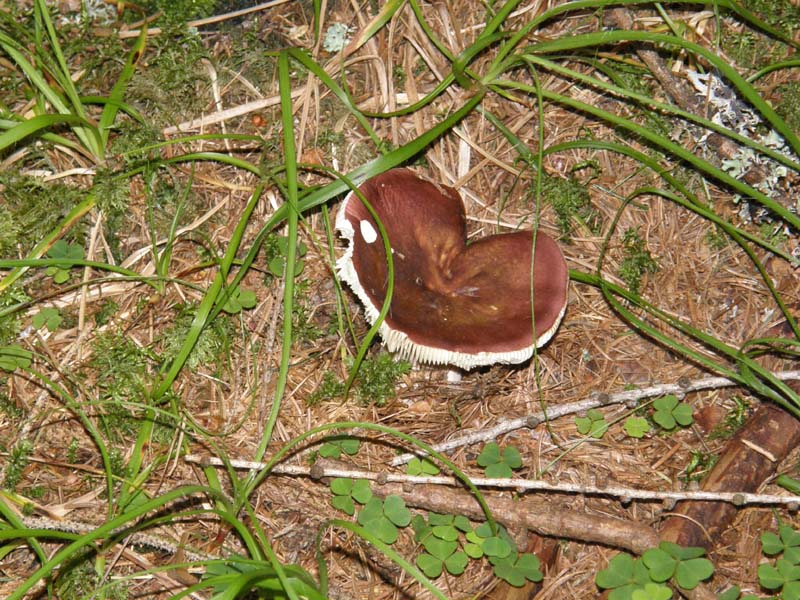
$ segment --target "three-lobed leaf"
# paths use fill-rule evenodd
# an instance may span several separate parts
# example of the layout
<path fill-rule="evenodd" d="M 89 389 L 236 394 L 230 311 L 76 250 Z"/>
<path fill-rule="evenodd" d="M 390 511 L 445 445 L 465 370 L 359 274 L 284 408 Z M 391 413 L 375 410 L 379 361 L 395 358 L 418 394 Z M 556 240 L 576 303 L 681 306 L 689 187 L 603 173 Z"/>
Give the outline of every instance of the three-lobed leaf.
<path fill-rule="evenodd" d="M 596 409 L 589 409 L 584 417 L 576 417 L 575 421 L 578 432 L 582 435 L 589 436 L 596 439 L 602 438 L 608 430 L 609 425 L 605 420 L 604 414 L 600 411 Z"/>
<path fill-rule="evenodd" d="M 639 439 L 644 437 L 644 435 L 650 431 L 650 425 L 644 417 L 633 416 L 626 419 L 624 426 L 624 431 L 631 437 Z"/>
<path fill-rule="evenodd" d="M 653 420 L 665 430 L 672 430 L 678 425 L 685 427 L 689 425 L 693 422 L 693 410 L 688 404 L 680 402 L 675 395 L 668 395 L 657 399 L 653 403 L 654 412 L 652 416 Z"/>
<path fill-rule="evenodd" d="M 440 469 L 428 458 L 422 458 L 414 457 L 409 462 L 406 468 L 407 475 L 417 476 L 436 475 L 440 473 Z"/>

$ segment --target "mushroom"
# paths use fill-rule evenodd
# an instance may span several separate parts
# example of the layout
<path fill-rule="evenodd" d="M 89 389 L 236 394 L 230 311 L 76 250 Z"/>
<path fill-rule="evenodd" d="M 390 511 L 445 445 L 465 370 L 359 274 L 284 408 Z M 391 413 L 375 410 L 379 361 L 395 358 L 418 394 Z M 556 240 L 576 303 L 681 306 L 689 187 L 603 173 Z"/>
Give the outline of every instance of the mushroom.
<path fill-rule="evenodd" d="M 520 363 L 530 358 L 534 351 L 552 338 L 565 312 L 567 300 L 568 268 L 555 240 L 538 231 L 533 254 L 533 231 L 522 231 L 493 235 L 467 243 L 465 209 L 455 189 L 420 178 L 408 169 L 394 169 L 365 181 L 359 188 L 379 218 L 389 240 L 394 271 L 394 288 L 390 308 L 379 330 L 388 350 L 418 363 L 455 365 L 465 370 L 496 363 Z M 363 304 L 370 324 L 376 321 L 387 294 L 388 273 L 386 255 L 377 224 L 362 201 L 351 190 L 337 214 L 336 228 L 350 243 L 345 253 L 337 262 L 337 270 Z"/>

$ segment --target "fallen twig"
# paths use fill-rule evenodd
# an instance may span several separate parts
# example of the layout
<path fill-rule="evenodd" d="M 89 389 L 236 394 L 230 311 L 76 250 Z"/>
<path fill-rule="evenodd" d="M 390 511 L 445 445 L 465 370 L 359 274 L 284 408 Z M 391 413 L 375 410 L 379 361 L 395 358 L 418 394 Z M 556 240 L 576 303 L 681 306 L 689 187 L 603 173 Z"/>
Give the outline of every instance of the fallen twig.
<path fill-rule="evenodd" d="M 493 440 L 512 431 L 523 428 L 533 428 L 542 422 L 571 414 L 579 414 L 590 409 L 619 404 L 625 404 L 634 408 L 644 399 L 671 394 L 679 395 L 698 391 L 737 386 L 736 382 L 723 377 L 707 377 L 694 380 L 680 379 L 677 383 L 659 384 L 635 390 L 628 390 L 611 394 L 600 393 L 581 401 L 549 407 L 543 412 L 532 413 L 528 415 L 502 421 L 493 427 L 469 433 L 432 446 L 438 452 L 447 452 L 457 448 L 481 442 Z M 424 452 L 408 453 L 397 456 L 391 462 L 391 466 L 398 466 L 406 463 L 416 456 L 424 456 Z M 783 381 L 792 380 L 800 380 L 800 370 L 777 372 L 775 376 Z"/>

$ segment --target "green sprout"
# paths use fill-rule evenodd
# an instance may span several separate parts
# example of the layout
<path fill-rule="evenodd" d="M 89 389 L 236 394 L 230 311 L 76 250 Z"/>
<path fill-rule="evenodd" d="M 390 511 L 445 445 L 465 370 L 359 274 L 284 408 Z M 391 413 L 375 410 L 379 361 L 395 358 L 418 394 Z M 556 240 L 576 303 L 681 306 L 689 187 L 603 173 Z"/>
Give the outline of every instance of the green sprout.
<path fill-rule="evenodd" d="M 641 286 L 641 281 L 645 274 L 655 273 L 659 268 L 658 264 L 647 249 L 644 240 L 636 228 L 630 228 L 623 234 L 623 258 L 619 266 L 619 275 L 633 294 L 638 294 Z"/>
<path fill-rule="evenodd" d="M 597 409 L 589 409 L 585 417 L 576 417 L 575 421 L 578 432 L 582 435 L 598 439 L 602 438 L 607 431 L 609 426 L 603 413 Z"/>
<path fill-rule="evenodd" d="M 55 331 L 59 326 L 63 319 L 58 310 L 53 307 L 44 307 L 32 318 L 32 323 L 35 328 L 38 329 L 45 327 L 51 332 Z"/>
<path fill-rule="evenodd" d="M 359 512 L 357 519 L 358 523 L 375 534 L 377 538 L 388 544 L 393 544 L 398 538 L 398 527 L 407 527 L 411 521 L 411 514 L 401 497 L 394 495 L 390 495 L 383 501 L 373 495 Z"/>
<path fill-rule="evenodd" d="M 669 395 L 656 399 L 653 403 L 654 412 L 652 417 L 655 422 L 664 429 L 670 431 L 676 428 L 677 424 L 683 427 L 689 426 L 693 421 L 693 411 L 690 405 L 679 401 L 675 395 Z"/>
<path fill-rule="evenodd" d="M 632 416 L 627 418 L 623 426 L 626 433 L 631 437 L 640 439 L 641 438 L 650 431 L 650 425 L 645 418 L 637 416 Z"/>
<path fill-rule="evenodd" d="M 57 240 L 46 254 L 51 258 L 56 259 L 62 259 L 65 261 L 83 260 L 84 254 L 83 250 L 79 245 L 69 244 L 63 240 Z M 56 284 L 62 284 L 69 280 L 70 274 L 70 266 L 66 265 L 62 266 L 57 266 L 53 265 L 46 269 L 46 274 L 52 278 Z"/>
<path fill-rule="evenodd" d="M 354 501 L 362 505 L 367 503 L 372 497 L 369 481 L 365 479 L 334 478 L 330 484 L 330 489 L 334 495 L 331 501 L 331 505 L 352 517 L 355 513 L 355 505 Z"/>
<path fill-rule="evenodd" d="M 489 478 L 512 478 L 512 471 L 522 467 L 522 460 L 519 451 L 513 446 L 508 446 L 501 449 L 499 445 L 494 442 L 489 442 L 477 458 L 478 465 L 485 468 L 485 476 Z"/>
<path fill-rule="evenodd" d="M 360 440 L 348 436 L 330 440 L 320 446 L 319 451 L 319 456 L 325 458 L 339 459 L 343 453 L 349 456 L 357 455 L 360 447 Z"/>

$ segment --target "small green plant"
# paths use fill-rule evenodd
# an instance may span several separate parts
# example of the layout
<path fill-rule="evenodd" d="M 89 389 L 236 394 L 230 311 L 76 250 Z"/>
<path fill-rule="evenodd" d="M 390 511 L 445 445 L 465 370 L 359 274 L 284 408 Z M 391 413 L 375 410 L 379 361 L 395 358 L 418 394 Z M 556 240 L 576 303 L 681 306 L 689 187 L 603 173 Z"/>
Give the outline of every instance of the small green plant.
<path fill-rule="evenodd" d="M 4 470 L 3 487 L 7 490 L 13 491 L 19 483 L 22 477 L 23 473 L 29 462 L 29 458 L 33 450 L 33 443 L 27 439 L 22 439 L 11 451 Z"/>
<path fill-rule="evenodd" d="M 188 368 L 194 371 L 202 366 L 215 365 L 219 373 L 230 357 L 231 340 L 234 335 L 234 320 L 220 316 L 209 323 L 201 332 L 186 361 Z M 176 307 L 176 315 L 170 326 L 164 331 L 162 345 L 160 351 L 164 357 L 173 357 L 178 354 L 192 326 L 196 313 L 196 304 L 184 304 Z"/>
<path fill-rule="evenodd" d="M 344 384 L 333 371 L 327 371 L 323 374 L 321 383 L 306 399 L 307 406 L 313 406 L 323 401 L 329 401 L 340 397 L 344 392 Z"/>
<path fill-rule="evenodd" d="M 389 494 L 384 501 L 373 495 L 358 513 L 357 522 L 375 535 L 382 541 L 388 544 L 392 544 L 397 540 L 399 527 L 407 527 L 411 521 L 411 514 L 401 497 Z"/>
<path fill-rule="evenodd" d="M 545 175 L 542 181 L 542 196 L 550 202 L 556 214 L 556 220 L 559 228 L 566 242 L 569 242 L 574 223 L 578 222 L 593 231 L 597 229 L 599 222 L 599 215 L 592 206 L 587 186 L 581 183 L 573 176 L 566 178 Z"/>
<path fill-rule="evenodd" d="M 649 549 L 639 559 L 626 554 L 618 554 L 611 559 L 607 568 L 597 573 L 595 582 L 599 589 L 610 590 L 609 600 L 626 600 L 654 598 L 670 598 L 672 592 L 666 584 L 670 581 L 684 589 L 691 590 L 712 575 L 714 570 L 711 562 L 704 557 L 706 550 L 696 547 L 685 548 L 670 542 L 661 542 L 658 547 Z M 665 595 L 666 590 L 670 595 Z"/>
<path fill-rule="evenodd" d="M 485 469 L 485 476 L 488 478 L 512 478 L 513 471 L 522 467 L 522 460 L 519 451 L 513 446 L 507 446 L 501 449 L 499 445 L 494 442 L 486 444 L 477 459 L 477 464 Z"/>
<path fill-rule="evenodd" d="M 83 249 L 79 245 L 69 244 L 63 240 L 57 240 L 46 254 L 51 258 L 58 259 L 63 259 L 66 261 L 79 260 L 83 259 L 84 255 Z M 46 274 L 52 278 L 56 284 L 62 284 L 69 280 L 70 274 L 70 266 L 51 266 L 46 269 Z"/>
<path fill-rule="evenodd" d="M 783 558 L 795 564 L 800 564 L 800 533 L 788 525 L 780 525 L 778 534 L 771 532 L 766 532 L 762 534 L 761 539 L 763 554 L 770 556 L 775 556 L 779 554 L 783 554 Z"/>
<path fill-rule="evenodd" d="M 289 240 L 287 236 L 273 235 L 265 242 L 265 251 L 269 274 L 278 278 L 282 278 L 286 269 L 286 257 L 288 256 L 289 244 Z M 307 254 L 308 248 L 304 243 L 300 242 L 297 244 L 294 277 L 300 276 L 305 266 L 305 261 L 301 259 Z"/>
<path fill-rule="evenodd" d="M 709 434 L 709 440 L 719 439 L 726 440 L 733 436 L 734 433 L 740 429 L 748 417 L 749 413 L 749 403 L 747 399 L 738 395 L 732 398 L 734 404 L 728 411 L 724 419 L 718 424 L 714 428 Z"/>
<path fill-rule="evenodd" d="M 100 327 L 107 324 L 111 319 L 119 310 L 119 305 L 113 300 L 109 299 L 100 304 L 98 309 L 93 316 L 96 325 Z"/>
<path fill-rule="evenodd" d="M 434 476 L 439 474 L 440 470 L 430 459 L 414 457 L 407 463 L 406 471 L 408 475 L 417 476 Z"/>
<path fill-rule="evenodd" d="M 365 479 L 354 480 L 347 478 L 334 478 L 330 484 L 330 488 L 333 494 L 331 505 L 352 517 L 355 513 L 355 501 L 363 505 L 367 503 L 372 497 L 369 481 Z"/>
<path fill-rule="evenodd" d="M 225 312 L 232 315 L 240 313 L 243 310 L 248 310 L 254 308 L 257 303 L 257 298 L 254 291 L 237 286 L 234 290 L 232 290 L 223 308 Z"/>
<path fill-rule="evenodd" d="M 338 459 L 344 454 L 351 456 L 358 454 L 360 446 L 360 439 L 349 437 L 345 437 L 338 439 L 332 439 L 321 445 L 318 452 L 320 457 Z"/>
<path fill-rule="evenodd" d="M 465 517 L 430 513 L 427 521 L 420 515 L 415 516 L 411 524 L 415 532 L 415 540 L 422 545 L 425 551 L 418 555 L 415 562 L 420 569 L 430 578 L 437 578 L 445 571 L 456 576 L 463 573 L 469 561 L 469 557 L 466 552 L 459 547 L 458 540 L 461 534 L 472 531 L 472 526 Z"/>
<path fill-rule="evenodd" d="M 93 558 L 90 554 L 86 554 L 81 560 L 75 560 L 61 571 L 55 581 L 55 586 L 59 599 L 66 600 L 77 600 L 90 597 L 100 600 L 124 600 L 128 598 L 127 587 L 124 582 L 117 582 L 106 585 L 101 585 L 104 578 L 103 567 L 104 561 L 99 558 Z"/>
<path fill-rule="evenodd" d="M 368 405 L 373 404 L 383 407 L 388 399 L 395 396 L 395 386 L 398 379 L 409 372 L 411 367 L 407 361 L 395 361 L 389 353 L 382 353 L 375 356 L 366 358 L 361 363 L 353 389 L 353 394 L 360 405 Z M 318 388 L 307 397 L 306 402 L 310 407 L 322 401 L 327 401 L 339 398 L 343 395 L 345 388 L 344 382 L 332 371 L 326 371 Z"/>
<path fill-rule="evenodd" d="M 641 439 L 650 431 L 650 425 L 645 418 L 637 416 L 631 416 L 625 420 L 624 427 L 625 432 L 631 437 Z"/>
<path fill-rule="evenodd" d="M 681 478 L 684 482 L 695 481 L 700 481 L 704 476 L 716 463 L 718 459 L 717 455 L 706 452 L 696 451 L 691 451 L 689 462 L 684 470 L 684 474 Z"/>
<path fill-rule="evenodd" d="M 606 421 L 603 413 L 597 409 L 588 409 L 585 417 L 576 417 L 575 422 L 578 432 L 582 435 L 598 439 L 602 438 L 608 430 L 609 425 Z"/>
<path fill-rule="evenodd" d="M 309 294 L 313 287 L 313 281 L 307 280 L 299 281 L 294 284 L 294 300 L 292 316 L 292 335 L 293 341 L 312 342 L 318 339 L 324 335 L 324 330 L 313 320 L 313 310 L 308 307 L 314 303 L 309 298 Z"/>
<path fill-rule="evenodd" d="M 410 372 L 411 366 L 407 361 L 395 361 L 391 355 L 384 352 L 376 356 L 365 358 L 360 365 L 355 387 L 355 396 L 359 403 L 363 405 L 374 404 L 378 406 L 384 406 L 387 400 L 395 396 L 395 386 L 398 379 L 404 375 Z"/>
<path fill-rule="evenodd" d="M 640 289 L 642 279 L 645 274 L 655 273 L 659 268 L 657 262 L 646 247 L 645 242 L 636 228 L 630 228 L 623 234 L 623 258 L 619 266 L 619 276 L 626 284 L 632 293 L 638 294 Z"/>
<path fill-rule="evenodd" d="M 674 429 L 679 425 L 685 427 L 689 426 L 693 421 L 693 411 L 690 405 L 679 401 L 675 395 L 667 395 L 657 399 L 653 403 L 654 411 L 652 415 L 653 420 L 661 427 L 669 432 Z"/>
<path fill-rule="evenodd" d="M 77 462 L 77 457 L 78 451 L 80 447 L 79 441 L 75 438 L 73 438 L 67 448 L 67 463 L 74 464 Z"/>
<path fill-rule="evenodd" d="M 759 584 L 769 590 L 778 591 L 780 599 L 787 600 L 797 600 L 800 596 L 800 533 L 788 525 L 780 525 L 778 534 L 771 532 L 766 532 L 761 535 L 762 549 L 763 553 L 768 556 L 780 556 L 772 563 L 762 563 L 758 569 Z"/>
<path fill-rule="evenodd" d="M 540 570 L 540 563 L 537 556 L 530 553 L 519 553 L 515 548 L 515 544 L 505 528 L 498 525 L 496 533 L 493 533 L 488 523 L 483 523 L 474 530 L 473 534 L 467 534 L 467 539 L 479 547 L 482 553 L 493 567 L 494 575 L 515 587 L 522 587 L 527 580 L 537 582 L 543 580 L 543 575 Z"/>
<path fill-rule="evenodd" d="M 40 310 L 32 319 L 33 326 L 38 329 L 45 327 L 52 332 L 58 328 L 63 319 L 58 309 L 51 307 L 45 307 Z"/>
<path fill-rule="evenodd" d="M 536 582 L 542 579 L 539 560 L 535 555 L 528 553 L 520 554 L 515 550 L 513 541 L 501 525 L 494 534 L 488 523 L 484 523 L 473 529 L 468 519 L 462 516 L 430 513 L 427 520 L 420 515 L 415 516 L 411 523 L 415 533 L 415 540 L 422 545 L 423 551 L 416 559 L 417 566 L 429 577 L 434 578 L 438 577 L 445 571 L 456 576 L 463 573 L 470 559 L 475 560 L 486 558 L 492 566 L 495 576 L 516 587 L 520 587 L 528 580 Z"/>

